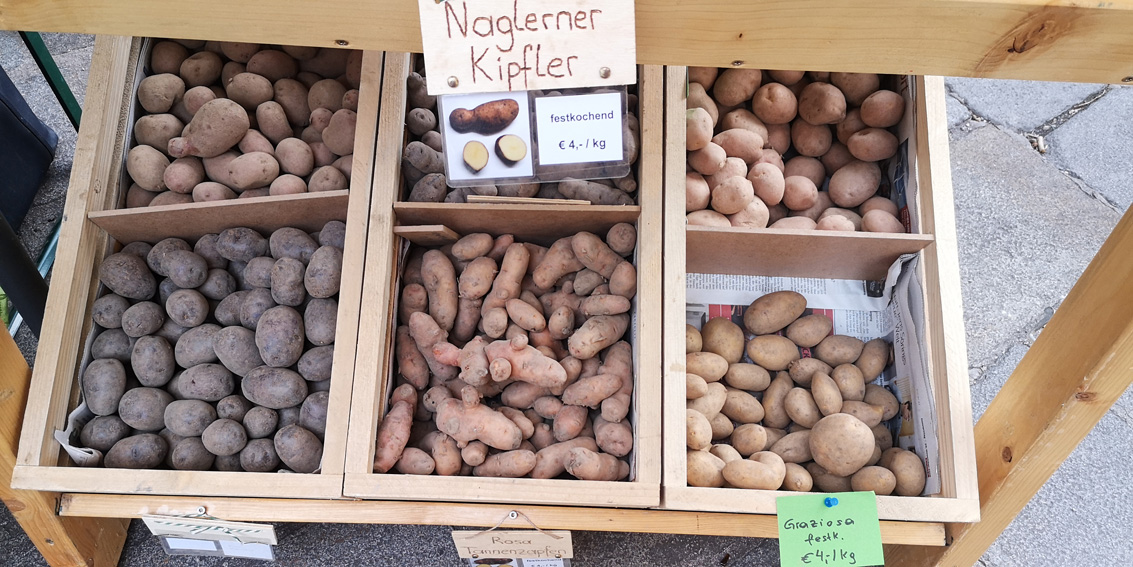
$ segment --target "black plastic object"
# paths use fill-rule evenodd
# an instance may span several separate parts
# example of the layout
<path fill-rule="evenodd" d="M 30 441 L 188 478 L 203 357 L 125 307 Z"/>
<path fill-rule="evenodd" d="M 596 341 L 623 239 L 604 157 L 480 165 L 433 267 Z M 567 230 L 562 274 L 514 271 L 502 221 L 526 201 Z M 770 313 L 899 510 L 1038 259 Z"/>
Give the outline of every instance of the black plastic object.
<path fill-rule="evenodd" d="M 28 210 L 52 161 L 58 138 L 57 134 L 36 117 L 7 75 L 0 68 L 0 211 L 13 230 L 18 230 Z"/>

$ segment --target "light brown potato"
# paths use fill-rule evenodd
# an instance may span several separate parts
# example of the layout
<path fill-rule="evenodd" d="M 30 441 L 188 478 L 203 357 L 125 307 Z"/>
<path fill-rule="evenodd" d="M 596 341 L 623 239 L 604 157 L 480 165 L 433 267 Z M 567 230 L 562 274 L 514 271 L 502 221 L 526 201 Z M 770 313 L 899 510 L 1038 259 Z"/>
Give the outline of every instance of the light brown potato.
<path fill-rule="evenodd" d="M 688 486 L 701 487 L 720 487 L 724 485 L 725 480 L 722 473 L 725 464 L 723 460 L 707 451 L 690 451 L 686 452 L 687 478 Z"/>
<path fill-rule="evenodd" d="M 893 448 L 889 450 L 894 452 L 889 454 L 887 459 L 882 457 L 883 466 L 892 471 L 896 479 L 895 493 L 899 496 L 920 496 L 924 491 L 926 479 L 924 464 L 916 454 L 906 450 Z"/>
<path fill-rule="evenodd" d="M 860 205 L 875 194 L 880 184 L 881 178 L 881 171 L 877 163 L 855 161 L 846 165 L 833 174 L 829 183 L 829 190 L 830 196 L 834 203 L 843 208 L 851 208 Z"/>
<path fill-rule="evenodd" d="M 715 189 L 717 186 L 733 177 L 746 177 L 748 172 L 747 165 L 740 157 L 728 157 L 725 161 L 724 166 L 717 173 L 704 177 L 710 189 Z"/>
<path fill-rule="evenodd" d="M 752 184 L 755 195 L 759 198 L 768 206 L 776 205 L 783 200 L 785 189 L 785 180 L 784 173 L 774 165 L 766 163 L 756 163 L 750 168 L 747 178 Z"/>
<path fill-rule="evenodd" d="M 723 148 L 712 142 L 710 142 L 702 148 L 695 151 L 689 152 L 687 157 L 689 166 L 702 175 L 712 175 L 718 172 L 725 164 L 728 156 Z"/>
<path fill-rule="evenodd" d="M 162 152 L 152 147 L 144 145 L 139 145 L 129 150 L 127 157 L 127 171 L 135 184 L 148 191 L 157 192 L 165 190 L 166 186 L 164 179 L 165 170 L 169 167 L 170 161 Z"/>
<path fill-rule="evenodd" d="M 698 411 L 711 421 L 722 409 L 727 397 L 727 389 L 724 385 L 717 382 L 708 383 L 705 395 L 695 399 L 687 400 L 685 407 Z"/>
<path fill-rule="evenodd" d="M 247 111 L 237 103 L 228 99 L 219 98 L 204 103 L 194 115 L 180 137 L 170 139 L 167 147 L 169 155 L 176 158 L 190 155 L 205 158 L 211 158 L 221 155 L 238 144 L 246 134 L 250 124 Z M 209 164 L 205 163 L 207 172 Z"/>
<path fill-rule="evenodd" d="M 726 69 L 718 75 L 712 87 L 715 100 L 724 106 L 731 107 L 737 106 L 751 99 L 762 82 L 762 72 L 758 69 Z"/>
<path fill-rule="evenodd" d="M 346 190 L 350 186 L 345 176 L 341 171 L 331 165 L 319 166 L 312 175 L 308 184 L 308 192 L 335 191 Z"/>
<path fill-rule="evenodd" d="M 868 232 L 893 233 L 905 233 L 906 229 L 902 222 L 892 215 L 885 211 L 880 209 L 876 209 L 865 213 L 862 219 L 862 229 Z"/>
<path fill-rule="evenodd" d="M 765 140 L 753 131 L 741 128 L 722 131 L 710 140 L 724 149 L 727 156 L 740 158 L 747 164 L 751 164 L 757 161 L 761 156 Z"/>
<path fill-rule="evenodd" d="M 777 332 L 787 326 L 801 315 L 806 308 L 806 300 L 804 296 L 796 292 L 790 291 L 779 291 L 764 295 L 753 301 L 744 313 L 744 324 L 748 331 L 757 335 L 765 335 Z"/>
<path fill-rule="evenodd" d="M 713 226 L 726 228 L 731 227 L 731 223 L 728 217 L 720 213 L 713 210 L 698 210 L 690 213 L 686 216 L 686 220 L 689 225 L 698 226 Z"/>
<path fill-rule="evenodd" d="M 353 111 L 346 109 L 340 109 L 334 113 L 328 125 L 322 132 L 322 141 L 330 151 L 339 156 L 349 155 L 353 154 L 353 150 L 357 119 L 357 114 Z"/>
<path fill-rule="evenodd" d="M 883 423 L 871 428 L 874 434 L 875 440 L 880 451 L 885 451 L 893 447 L 894 441 L 893 435 L 887 426 Z M 880 460 L 880 453 L 878 457 Z M 875 461 L 873 464 L 877 464 Z"/>
<path fill-rule="evenodd" d="M 826 175 L 830 176 L 847 164 L 855 160 L 855 159 L 843 142 L 839 141 L 833 141 L 830 148 L 820 159 L 825 170 Z"/>
<path fill-rule="evenodd" d="M 860 109 L 854 108 L 848 112 L 846 118 L 835 126 L 837 140 L 843 144 L 847 144 L 850 137 L 855 133 L 869 127 L 861 120 Z"/>
<path fill-rule="evenodd" d="M 274 155 L 279 164 L 279 171 L 301 177 L 310 174 L 314 168 L 314 155 L 309 144 L 297 138 L 287 138 L 280 141 L 274 150 Z"/>
<path fill-rule="evenodd" d="M 180 136 L 184 128 L 184 123 L 172 114 L 145 115 L 137 120 L 134 127 L 134 135 L 138 144 L 151 146 L 164 153 L 167 149 L 169 140 L 176 137 Z"/>
<path fill-rule="evenodd" d="M 805 177 L 811 181 L 817 187 L 821 187 L 825 179 L 825 169 L 821 162 L 816 158 L 804 156 L 796 156 L 785 163 L 784 176 L 800 176 Z"/>
<path fill-rule="evenodd" d="M 834 207 L 828 207 L 819 217 L 818 222 L 820 223 L 830 217 L 840 217 L 838 220 L 840 228 L 837 230 L 861 230 L 862 218 L 853 211 Z"/>
<path fill-rule="evenodd" d="M 806 462 L 812 460 L 812 454 L 810 448 L 810 443 L 811 431 L 799 431 L 797 432 L 788 434 L 778 440 L 767 450 L 778 455 L 784 462 L 797 464 Z"/>
<path fill-rule="evenodd" d="M 817 313 L 801 317 L 789 325 L 786 330 L 786 336 L 800 347 L 811 348 L 815 346 L 831 333 L 832 327 L 832 322 L 827 316 Z"/>
<path fill-rule="evenodd" d="M 701 149 L 712 139 L 713 123 L 712 117 L 702 108 L 697 107 L 686 110 L 686 150 L 693 151 Z"/>
<path fill-rule="evenodd" d="M 743 330 L 729 319 L 722 317 L 715 317 L 706 322 L 700 331 L 702 339 L 703 351 L 718 354 L 730 364 L 739 362 L 743 355 L 745 340 Z"/>
<path fill-rule="evenodd" d="M 696 399 L 702 397 L 707 394 L 707 382 L 702 378 L 695 374 L 688 373 L 686 376 L 686 399 Z"/>
<path fill-rule="evenodd" d="M 901 120 L 904 114 L 905 104 L 904 98 L 898 93 L 887 90 L 879 90 L 867 96 L 861 104 L 861 119 L 866 125 L 877 128 L 887 128 L 897 125 Z"/>
<path fill-rule="evenodd" d="M 880 424 L 884 410 L 881 406 L 874 406 L 862 401 L 847 400 L 843 402 L 841 413 L 849 414 L 857 418 L 871 428 Z"/>
<path fill-rule="evenodd" d="M 889 363 L 890 355 L 890 345 L 882 339 L 872 339 L 865 344 L 860 355 L 855 364 L 862 372 L 864 381 L 871 382 L 877 378 Z"/>
<path fill-rule="evenodd" d="M 701 413 L 692 409 L 686 409 L 686 444 L 690 450 L 699 450 L 706 449 L 711 445 L 712 437 L 712 427 L 708 419 Z"/>
<path fill-rule="evenodd" d="M 802 156 L 819 157 L 825 154 L 831 147 L 833 140 L 833 135 L 830 127 L 824 124 L 813 125 L 798 117 L 790 126 L 790 137 L 793 147 Z"/>
<path fill-rule="evenodd" d="M 785 463 L 785 474 L 783 483 L 781 487 L 784 490 L 799 492 L 810 492 L 813 487 L 813 480 L 806 468 L 801 465 L 794 463 Z"/>
<path fill-rule="evenodd" d="M 816 186 L 809 178 L 801 176 L 787 176 L 784 181 L 784 191 L 782 199 L 782 203 L 789 209 L 793 211 L 799 211 L 806 210 L 814 206 L 818 199 L 818 190 Z"/>
<path fill-rule="evenodd" d="M 731 436 L 731 445 L 739 454 L 745 458 L 753 454 L 764 450 L 769 446 L 768 437 L 768 433 L 762 425 L 756 424 L 743 424 L 736 427 Z"/>
<path fill-rule="evenodd" d="M 736 422 L 743 424 L 762 422 L 765 411 L 759 401 L 753 396 L 744 391 L 736 389 L 728 389 L 724 405 L 721 410 L 721 414 Z"/>
<path fill-rule="evenodd" d="M 727 216 L 731 226 L 739 228 L 766 228 L 770 215 L 768 208 L 764 202 L 759 198 L 755 198 L 740 212 Z"/>
<path fill-rule="evenodd" d="M 723 379 L 726 384 L 733 388 L 749 391 L 763 391 L 770 385 L 771 379 L 770 374 L 763 368 L 757 365 L 753 364 L 739 362 L 730 364 L 728 370 Z"/>
<path fill-rule="evenodd" d="M 844 401 L 861 401 L 864 399 L 865 385 L 861 371 L 855 365 L 848 363 L 837 365 L 830 374 L 830 376 L 838 387 Z"/>
<path fill-rule="evenodd" d="M 818 224 L 813 220 L 804 216 L 781 218 L 770 224 L 769 228 L 797 230 L 815 230 Z"/>
<path fill-rule="evenodd" d="M 150 67 L 154 73 L 178 73 L 181 63 L 188 57 L 189 53 L 185 47 L 173 41 L 160 41 L 155 43 L 150 53 Z"/>
<path fill-rule="evenodd" d="M 886 212 L 895 217 L 900 213 L 895 203 L 886 197 L 876 196 L 868 199 L 859 206 L 858 211 L 863 216 L 871 210 L 878 209 Z"/>
<path fill-rule="evenodd" d="M 744 457 L 737 452 L 731 445 L 725 444 L 715 444 L 708 450 L 711 454 L 719 458 L 726 463 L 735 460 L 742 460 Z"/>
<path fill-rule="evenodd" d="M 757 461 L 742 459 L 726 463 L 721 472 L 725 480 L 731 485 L 738 488 L 772 490 L 778 489 L 782 485 L 783 476 L 770 466 Z"/>
<path fill-rule="evenodd" d="M 796 423 L 807 428 L 812 428 L 824 415 L 820 410 L 810 391 L 805 389 L 796 387 L 789 391 L 784 401 L 784 408 L 789 417 Z"/>
<path fill-rule="evenodd" d="M 699 375 L 707 382 L 717 382 L 727 373 L 729 366 L 728 360 L 722 356 L 713 352 L 692 352 L 686 354 L 686 372 Z"/>
<path fill-rule="evenodd" d="M 137 98 L 140 105 L 149 113 L 167 113 L 177 101 L 183 97 L 186 89 L 185 82 L 176 75 L 167 73 L 151 75 L 142 79 L 138 87 Z"/>
<path fill-rule="evenodd" d="M 846 117 L 847 99 L 837 87 L 828 83 L 820 82 L 813 82 L 804 87 L 798 101 L 798 116 L 810 124 L 815 125 L 837 124 Z"/>
<path fill-rule="evenodd" d="M 688 66 L 689 82 L 698 83 L 707 89 L 712 87 L 719 73 L 719 68 L 715 67 L 698 67 Z"/>
<path fill-rule="evenodd" d="M 710 422 L 712 429 L 712 438 L 714 442 L 724 440 L 733 434 L 735 426 L 730 418 L 721 413 L 715 416 Z"/>
<path fill-rule="evenodd" d="M 852 490 L 849 476 L 840 476 L 832 474 L 816 463 L 812 462 L 805 465 L 807 471 L 811 476 L 815 487 L 820 491 L 829 493 L 834 492 L 846 492 Z"/>
<path fill-rule="evenodd" d="M 853 157 L 859 160 L 870 162 L 885 160 L 895 155 L 898 148 L 898 140 L 894 135 L 886 130 L 878 128 L 866 128 L 855 133 L 849 137 L 846 146 Z"/>
<path fill-rule="evenodd" d="M 855 362 L 861 354 L 862 347 L 867 346 L 860 339 L 843 335 L 832 335 L 822 340 L 815 349 L 815 357 L 832 366 Z"/>
<path fill-rule="evenodd" d="M 711 207 L 718 212 L 725 215 L 737 214 L 745 209 L 755 197 L 753 186 L 752 182 L 741 176 L 735 176 L 728 179 L 716 186 L 711 192 Z"/>
<path fill-rule="evenodd" d="M 871 458 L 875 444 L 873 434 L 869 427 L 853 416 L 841 413 L 822 418 L 812 429 L 809 444 L 814 461 L 825 470 L 837 476 L 850 476 L 863 467 Z"/>
<path fill-rule="evenodd" d="M 881 421 L 887 421 L 896 416 L 900 409 L 900 404 L 895 395 L 886 388 L 882 386 L 874 384 L 866 384 L 863 402 L 882 409 Z"/>
<path fill-rule="evenodd" d="M 784 372 L 779 372 L 765 391 L 761 402 L 765 411 L 763 423 L 766 427 L 779 428 L 784 428 L 789 425 L 790 419 L 785 410 L 785 398 L 794 385 L 788 374 Z"/>
<path fill-rule="evenodd" d="M 831 377 L 824 372 L 816 372 L 813 377 L 811 384 L 811 393 L 816 404 L 824 417 L 830 415 L 842 412 L 843 402 L 841 392 L 837 385 Z"/>
<path fill-rule="evenodd" d="M 851 486 L 854 491 L 871 491 L 879 496 L 883 496 L 892 494 L 896 487 L 896 477 L 892 472 L 885 468 L 878 466 L 866 466 L 851 476 Z"/>
<path fill-rule="evenodd" d="M 788 338 L 777 335 L 762 335 L 749 340 L 746 346 L 746 353 L 755 363 L 770 371 L 786 370 L 791 362 L 800 358 L 798 347 Z"/>
<path fill-rule="evenodd" d="M 850 106 L 860 106 L 869 95 L 878 90 L 880 83 L 880 78 L 877 74 L 861 73 L 844 73 L 832 72 L 830 76 L 830 82 L 841 90 Z"/>
<path fill-rule="evenodd" d="M 701 174 L 694 171 L 686 172 L 686 212 L 701 210 L 708 207 L 711 197 L 711 192 L 708 184 L 705 179 Z"/>
<path fill-rule="evenodd" d="M 699 352 L 702 350 L 703 340 L 699 330 L 692 326 L 693 325 L 686 324 L 686 354 L 695 352 Z"/>
<path fill-rule="evenodd" d="M 752 111 L 764 124 L 785 124 L 791 122 L 796 116 L 798 112 L 798 101 L 793 92 L 784 85 L 777 83 L 767 83 L 760 87 L 753 96 L 752 103 Z"/>

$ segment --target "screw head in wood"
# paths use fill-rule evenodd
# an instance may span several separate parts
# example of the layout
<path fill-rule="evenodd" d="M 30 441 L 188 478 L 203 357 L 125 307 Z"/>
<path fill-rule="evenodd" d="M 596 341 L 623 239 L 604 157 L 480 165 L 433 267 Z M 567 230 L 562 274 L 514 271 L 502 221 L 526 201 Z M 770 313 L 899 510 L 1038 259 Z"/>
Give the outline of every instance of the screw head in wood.
<path fill-rule="evenodd" d="M 740 67 L 746 63 L 742 60 L 735 60 L 730 63 L 734 67 Z"/>
<path fill-rule="evenodd" d="M 336 45 L 341 46 L 345 46 L 349 45 L 349 41 L 342 39 L 337 39 L 339 40 L 335 40 Z"/>
<path fill-rule="evenodd" d="M 599 76 L 604 79 L 609 78 L 611 74 L 611 71 L 609 67 L 601 67 L 599 70 Z"/>
<path fill-rule="evenodd" d="M 459 79 L 454 76 L 450 76 L 447 80 L 447 85 L 451 88 L 456 88 L 459 84 Z"/>
<path fill-rule="evenodd" d="M 1126 83 L 1133 83 L 1133 76 L 1127 76 L 1123 78 L 1122 77 L 1121 82 Z"/>

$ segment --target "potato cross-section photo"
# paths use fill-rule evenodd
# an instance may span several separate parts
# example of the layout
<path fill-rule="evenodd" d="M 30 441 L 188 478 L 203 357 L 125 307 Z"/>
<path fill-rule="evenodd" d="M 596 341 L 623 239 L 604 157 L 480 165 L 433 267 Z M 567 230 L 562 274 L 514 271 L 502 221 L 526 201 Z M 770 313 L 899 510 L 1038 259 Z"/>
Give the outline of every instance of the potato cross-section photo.
<path fill-rule="evenodd" d="M 488 151 L 484 144 L 478 141 L 470 141 L 464 146 L 463 153 L 463 159 L 465 164 L 472 172 L 477 173 L 483 169 L 487 165 L 489 157 Z"/>
<path fill-rule="evenodd" d="M 524 159 L 527 154 L 527 148 L 526 144 L 522 138 L 512 134 L 508 134 L 497 139 L 495 145 L 495 153 L 506 165 L 510 166 L 515 164 Z"/>

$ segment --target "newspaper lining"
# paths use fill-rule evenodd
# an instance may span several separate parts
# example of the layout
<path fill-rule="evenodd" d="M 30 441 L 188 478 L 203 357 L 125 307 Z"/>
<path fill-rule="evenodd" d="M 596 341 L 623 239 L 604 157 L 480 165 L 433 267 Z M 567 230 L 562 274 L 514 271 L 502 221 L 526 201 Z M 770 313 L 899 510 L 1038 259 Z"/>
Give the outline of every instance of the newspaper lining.
<path fill-rule="evenodd" d="M 894 362 L 874 382 L 891 390 L 901 404 L 901 411 L 887 425 L 894 434 L 896 445 L 917 453 L 926 467 L 925 495 L 940 493 L 940 468 L 934 393 L 930 384 L 924 340 L 924 309 L 921 284 L 917 277 L 918 255 L 910 254 L 901 257 L 892 265 L 884 282 L 867 282 L 855 280 L 720 275 L 689 273 L 686 279 L 686 322 L 699 329 L 710 318 L 724 316 L 742 324 L 743 313 L 753 300 L 767 293 L 783 290 L 795 291 L 807 298 L 808 312 L 823 313 L 833 321 L 835 334 L 849 335 L 864 340 L 883 338 L 893 344 Z M 810 356 L 809 349 L 802 349 L 803 356 Z"/>

